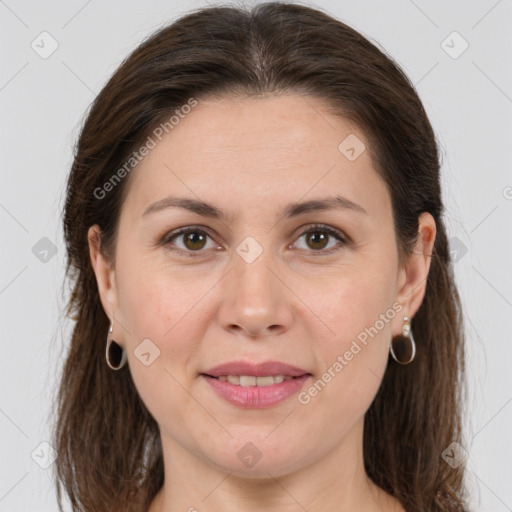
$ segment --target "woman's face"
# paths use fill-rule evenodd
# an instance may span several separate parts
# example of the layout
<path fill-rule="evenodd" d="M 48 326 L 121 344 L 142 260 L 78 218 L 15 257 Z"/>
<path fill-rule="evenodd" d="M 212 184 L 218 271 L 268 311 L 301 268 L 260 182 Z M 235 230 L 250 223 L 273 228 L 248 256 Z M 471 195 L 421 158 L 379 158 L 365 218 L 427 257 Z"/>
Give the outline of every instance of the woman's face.
<path fill-rule="evenodd" d="M 357 449 L 364 416 L 376 393 L 388 362 L 390 337 L 400 332 L 404 316 L 412 317 L 422 300 L 429 263 L 436 228 L 430 217 L 422 216 L 426 245 L 408 268 L 399 268 L 390 194 L 372 166 L 364 134 L 351 124 L 328 113 L 317 98 L 287 95 L 281 97 L 200 101 L 149 153 L 133 172 L 121 213 L 114 268 L 110 269 L 92 247 L 91 251 L 105 312 L 114 319 L 113 338 L 127 350 L 129 368 L 140 396 L 158 423 L 165 448 L 219 468 L 254 476 L 281 475 L 302 468 L 341 448 L 347 457 Z M 242 379 L 242 385 L 235 385 L 237 375 L 256 376 L 257 370 L 232 368 L 219 373 L 236 377 L 227 382 L 205 376 L 214 366 L 235 361 L 252 364 L 273 361 L 299 368 L 300 380 Z M 292 374 L 284 367 L 262 368 L 263 375 Z M 193 209 L 170 204 L 170 198 L 188 200 Z M 191 232 L 178 234 L 185 227 Z"/>

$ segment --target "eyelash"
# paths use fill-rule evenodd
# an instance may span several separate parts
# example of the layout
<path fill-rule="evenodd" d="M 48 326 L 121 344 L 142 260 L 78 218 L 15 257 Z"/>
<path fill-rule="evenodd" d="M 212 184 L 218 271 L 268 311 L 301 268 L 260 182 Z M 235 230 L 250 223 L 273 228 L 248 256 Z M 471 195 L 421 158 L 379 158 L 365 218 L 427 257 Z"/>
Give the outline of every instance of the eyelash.
<path fill-rule="evenodd" d="M 350 239 L 341 232 L 328 226 L 320 224 L 315 224 L 299 234 L 298 239 L 307 234 L 318 232 L 326 234 L 335 238 L 341 242 L 341 247 L 337 248 L 331 248 L 327 250 L 320 249 L 316 251 L 315 250 L 311 250 L 312 255 L 317 256 L 329 255 L 339 251 L 345 246 L 349 245 Z M 206 251 L 201 250 L 193 251 L 180 249 L 175 246 L 171 247 L 171 240 L 182 235 L 192 233 L 199 233 L 212 238 L 208 231 L 201 227 L 197 226 L 188 226 L 188 227 L 177 230 L 167 234 L 162 240 L 162 245 L 169 246 L 169 250 L 186 257 L 197 257 L 202 253 Z M 197 256 L 193 253 L 198 253 Z"/>

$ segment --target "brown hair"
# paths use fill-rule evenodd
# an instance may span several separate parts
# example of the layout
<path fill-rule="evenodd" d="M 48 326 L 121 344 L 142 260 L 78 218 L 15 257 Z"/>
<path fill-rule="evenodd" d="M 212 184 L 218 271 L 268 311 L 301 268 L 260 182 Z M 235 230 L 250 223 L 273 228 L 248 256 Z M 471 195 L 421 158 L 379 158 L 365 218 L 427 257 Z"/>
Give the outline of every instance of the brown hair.
<path fill-rule="evenodd" d="M 418 348 L 415 360 L 408 366 L 389 364 L 378 392 L 364 419 L 364 461 L 367 474 L 376 484 L 399 500 L 407 511 L 465 511 L 464 465 L 453 469 L 440 455 L 453 441 L 461 443 L 462 400 L 464 393 L 464 341 L 460 300 L 454 281 L 443 217 L 438 147 L 433 131 L 415 88 L 397 64 L 355 30 L 319 10 L 300 5 L 276 2 L 257 5 L 251 10 L 235 6 L 209 7 L 193 11 L 150 36 L 125 60 L 92 103 L 79 137 L 69 177 L 63 219 L 67 256 L 66 276 L 73 285 L 66 313 L 76 321 L 57 396 L 54 442 L 58 455 L 56 462 L 57 497 L 62 511 L 62 485 L 68 495 L 74 511 L 146 510 L 163 483 L 164 473 L 161 443 L 157 424 L 140 399 L 127 367 L 115 373 L 105 363 L 105 345 L 109 322 L 101 304 L 88 250 L 87 231 L 94 223 L 101 227 L 101 251 L 113 261 L 120 208 L 131 178 L 129 173 L 101 200 L 96 193 L 145 141 L 153 129 L 193 97 L 200 99 L 217 95 L 275 95 L 286 92 L 310 95 L 326 100 L 333 112 L 357 124 L 366 136 L 374 167 L 385 182 L 392 198 L 393 216 L 401 264 L 405 262 L 418 237 L 418 218 L 422 212 L 430 212 L 438 227 L 424 299 L 411 324 Z"/>

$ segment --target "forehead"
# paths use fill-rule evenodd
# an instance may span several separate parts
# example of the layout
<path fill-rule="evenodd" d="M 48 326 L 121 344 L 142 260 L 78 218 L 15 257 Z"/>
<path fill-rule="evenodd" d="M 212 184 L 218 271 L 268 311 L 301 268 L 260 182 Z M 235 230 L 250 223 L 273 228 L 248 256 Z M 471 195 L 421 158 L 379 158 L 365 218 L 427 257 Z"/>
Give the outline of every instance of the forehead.
<path fill-rule="evenodd" d="M 273 97 L 227 98 L 202 100 L 165 133 L 134 170 L 126 201 L 127 207 L 141 214 L 150 203 L 179 191 L 190 197 L 216 200 L 217 204 L 232 204 L 246 210 L 262 202 L 289 202 L 338 192 L 354 202 L 389 207 L 386 188 L 373 168 L 368 150 L 362 150 L 368 143 L 363 133 L 352 123 L 331 113 L 324 102 L 314 97 L 292 94 Z M 346 140 L 361 154 L 354 159 L 347 158 Z"/>

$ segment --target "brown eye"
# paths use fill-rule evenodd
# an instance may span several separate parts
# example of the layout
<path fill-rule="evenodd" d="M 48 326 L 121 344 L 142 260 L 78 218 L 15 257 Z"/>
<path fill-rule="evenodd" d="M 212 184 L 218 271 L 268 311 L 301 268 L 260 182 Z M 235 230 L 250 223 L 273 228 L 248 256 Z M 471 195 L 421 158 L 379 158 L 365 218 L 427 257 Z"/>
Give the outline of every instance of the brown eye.
<path fill-rule="evenodd" d="M 304 249 L 312 253 L 318 253 L 318 255 L 328 254 L 335 252 L 348 244 L 347 240 L 342 233 L 329 227 L 321 225 L 314 226 L 300 235 L 299 240 L 304 237 L 305 247 L 299 247 L 300 249 Z M 337 240 L 338 244 L 330 242 L 335 242 Z M 340 246 L 336 249 L 336 245 Z"/>
<path fill-rule="evenodd" d="M 216 247 L 212 240 L 210 247 L 207 247 L 208 239 L 211 239 L 210 235 L 203 230 L 194 228 L 188 228 L 172 233 L 164 239 L 163 244 L 173 251 L 183 255 L 192 256 L 194 252 L 199 253 L 205 253 L 206 249 Z"/>

